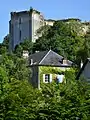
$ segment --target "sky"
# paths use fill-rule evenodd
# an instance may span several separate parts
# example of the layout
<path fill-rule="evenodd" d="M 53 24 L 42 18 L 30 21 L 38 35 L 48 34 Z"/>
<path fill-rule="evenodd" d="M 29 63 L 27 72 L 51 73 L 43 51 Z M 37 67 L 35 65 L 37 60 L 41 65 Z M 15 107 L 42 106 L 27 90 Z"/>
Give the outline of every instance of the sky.
<path fill-rule="evenodd" d="M 9 24 L 10 16 L 10 12 L 25 10 L 29 10 L 30 8 L 31 7 L 32 7 L 37 10 L 38 10 L 43 13 L 43 14 L 46 20 L 47 19 L 55 19 L 55 20 L 59 19 L 74 18 L 78 18 L 82 20 L 83 21 L 90 21 L 90 0 L 1 0 L 0 3 L 0 43 L 2 42 L 4 37 L 9 33 Z"/>

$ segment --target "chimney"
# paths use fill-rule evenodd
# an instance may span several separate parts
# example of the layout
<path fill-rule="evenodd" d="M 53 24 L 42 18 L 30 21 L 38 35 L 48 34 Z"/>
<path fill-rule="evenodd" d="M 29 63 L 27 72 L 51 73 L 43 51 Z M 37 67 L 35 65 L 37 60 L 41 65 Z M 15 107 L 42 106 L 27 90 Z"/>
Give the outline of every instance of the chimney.
<path fill-rule="evenodd" d="M 65 65 L 69 64 L 67 62 L 67 59 L 63 59 L 63 64 Z"/>
<path fill-rule="evenodd" d="M 31 59 L 30 63 L 32 66 L 33 62 L 33 59 Z"/>
<path fill-rule="evenodd" d="M 38 53 L 40 51 L 35 51 L 35 53 Z"/>
<path fill-rule="evenodd" d="M 23 58 L 28 58 L 29 56 L 29 52 L 24 50 L 23 53 Z"/>

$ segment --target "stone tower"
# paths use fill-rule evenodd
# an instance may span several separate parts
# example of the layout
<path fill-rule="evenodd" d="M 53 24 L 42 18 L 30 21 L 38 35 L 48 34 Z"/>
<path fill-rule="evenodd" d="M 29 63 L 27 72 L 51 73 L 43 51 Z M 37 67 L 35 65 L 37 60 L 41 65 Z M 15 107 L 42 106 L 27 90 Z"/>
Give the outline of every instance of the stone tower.
<path fill-rule="evenodd" d="M 9 22 L 9 26 L 10 40 L 10 50 L 14 50 L 15 46 L 19 44 L 25 40 L 27 39 L 33 41 L 31 42 L 35 42 L 38 37 L 36 33 L 36 32 L 39 28 L 45 24 L 44 22 L 44 18 L 42 14 L 40 14 L 42 13 L 38 11 L 33 9 L 34 8 L 30 8 L 30 10 L 28 11 L 12 12 L 11 13 L 11 18 Z"/>

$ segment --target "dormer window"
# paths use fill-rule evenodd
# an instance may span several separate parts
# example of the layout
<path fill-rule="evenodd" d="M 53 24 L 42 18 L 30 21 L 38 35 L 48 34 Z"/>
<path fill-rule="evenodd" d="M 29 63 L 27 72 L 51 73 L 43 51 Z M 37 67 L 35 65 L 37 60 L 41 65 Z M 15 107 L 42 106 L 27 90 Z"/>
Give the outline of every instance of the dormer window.
<path fill-rule="evenodd" d="M 63 64 L 63 60 L 59 60 L 60 63 Z"/>

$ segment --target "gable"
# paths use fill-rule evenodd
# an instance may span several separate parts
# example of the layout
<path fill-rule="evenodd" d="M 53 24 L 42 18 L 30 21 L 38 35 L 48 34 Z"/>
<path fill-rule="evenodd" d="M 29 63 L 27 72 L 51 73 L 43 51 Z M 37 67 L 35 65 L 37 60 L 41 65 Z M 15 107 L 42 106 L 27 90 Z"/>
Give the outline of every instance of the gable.
<path fill-rule="evenodd" d="M 54 52 L 50 50 L 47 54 L 41 61 L 39 64 L 42 65 L 62 65 L 62 63 L 63 57 Z"/>

